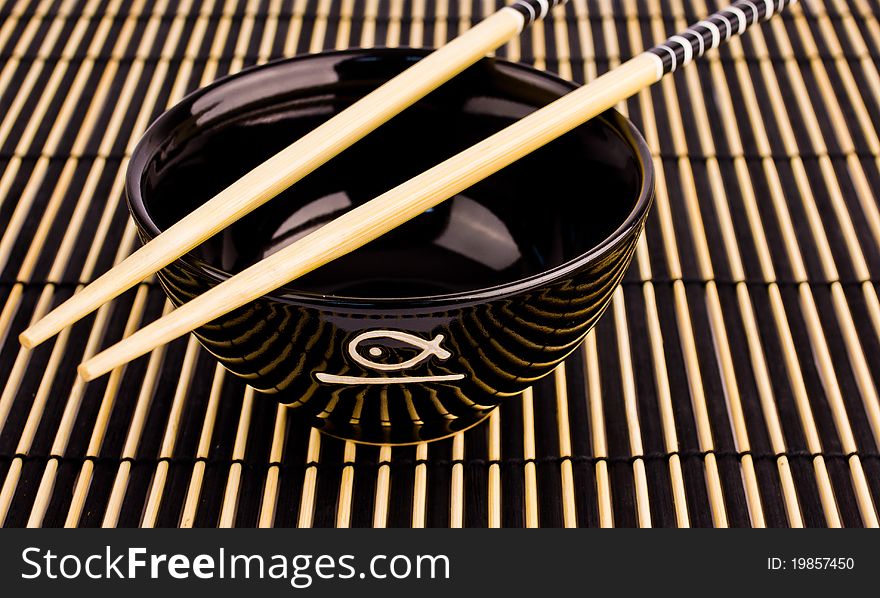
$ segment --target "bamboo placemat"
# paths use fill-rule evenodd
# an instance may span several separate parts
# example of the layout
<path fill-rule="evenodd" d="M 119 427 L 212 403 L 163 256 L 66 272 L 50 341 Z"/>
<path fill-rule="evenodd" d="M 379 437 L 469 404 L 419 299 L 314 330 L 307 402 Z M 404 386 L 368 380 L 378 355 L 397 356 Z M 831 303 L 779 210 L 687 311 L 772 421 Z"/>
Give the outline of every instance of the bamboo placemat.
<path fill-rule="evenodd" d="M 348 46 L 438 45 L 502 5 L 494 0 L 0 0 L 0 523 L 8 526 L 877 526 L 880 495 L 880 300 L 880 138 L 880 3 L 876 0 L 807 0 L 620 106 L 645 132 L 658 171 L 657 198 L 635 261 L 608 312 L 578 351 L 551 376 L 495 412 L 487 423 L 446 441 L 406 448 L 362 447 L 320 435 L 216 366 L 191 337 L 173 343 L 90 385 L 75 382 L 75 364 L 168 308 L 158 284 L 147 281 L 34 351 L 22 350 L 15 336 L 32 320 L 131 251 L 136 239 L 122 200 L 123 173 L 129 152 L 148 123 L 186 93 L 223 75 L 275 58 Z M 719 7 L 715 0 L 573 0 L 498 53 L 583 83 Z"/>

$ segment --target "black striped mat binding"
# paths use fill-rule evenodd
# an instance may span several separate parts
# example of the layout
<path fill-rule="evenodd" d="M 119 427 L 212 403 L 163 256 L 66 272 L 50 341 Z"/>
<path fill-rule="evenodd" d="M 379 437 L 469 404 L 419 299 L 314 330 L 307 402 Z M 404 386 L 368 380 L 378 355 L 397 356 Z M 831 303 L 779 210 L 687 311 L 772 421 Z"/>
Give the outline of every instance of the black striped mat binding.
<path fill-rule="evenodd" d="M 605 317 L 569 361 L 521 397 L 510 400 L 483 425 L 446 441 L 397 449 L 357 446 L 321 436 L 217 367 L 192 339 L 183 338 L 88 386 L 75 381 L 75 368 L 83 354 L 107 346 L 167 308 L 156 281 L 147 281 L 31 353 L 20 348 L 15 336 L 25 325 L 126 255 L 137 243 L 121 197 L 123 171 L 133 145 L 149 122 L 186 93 L 232 71 L 284 56 L 352 46 L 438 45 L 502 6 L 494 0 L 4 0 L 0 15 L 0 523 L 14 526 L 877 526 L 880 500 L 880 300 L 880 138 L 880 3 L 876 0 L 805 0 L 620 106 L 645 132 L 658 169 L 657 198 L 636 258 Z M 722 7 L 714 0 L 570 0 L 499 53 L 582 83 Z"/>

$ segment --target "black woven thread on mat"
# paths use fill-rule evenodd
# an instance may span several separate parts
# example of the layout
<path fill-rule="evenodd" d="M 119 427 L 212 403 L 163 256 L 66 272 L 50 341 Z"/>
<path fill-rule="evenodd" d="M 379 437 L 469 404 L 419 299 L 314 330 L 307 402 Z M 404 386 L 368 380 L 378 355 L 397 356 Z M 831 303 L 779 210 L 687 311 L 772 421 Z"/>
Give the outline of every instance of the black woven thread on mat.
<path fill-rule="evenodd" d="M 29 463 L 44 463 L 53 460 L 63 464 L 83 465 L 86 461 L 96 464 L 120 465 L 124 463 L 140 466 L 155 466 L 163 462 L 173 465 L 192 465 L 201 462 L 209 466 L 231 466 L 237 464 L 248 469 L 259 471 L 276 467 L 284 470 L 314 467 L 323 470 L 336 470 L 348 467 L 376 469 L 383 466 L 410 467 L 425 465 L 432 467 L 451 467 L 458 464 L 468 467 L 488 467 L 494 465 L 523 466 L 528 463 L 539 465 L 560 464 L 564 462 L 595 464 L 599 462 L 631 464 L 635 461 L 664 461 L 676 455 L 682 459 L 702 459 L 711 454 L 718 458 L 731 458 L 740 459 L 749 455 L 754 461 L 774 461 L 783 457 L 792 460 L 811 460 L 819 457 L 834 461 L 846 461 L 855 456 L 865 460 L 880 460 L 880 453 L 825 453 L 791 452 L 775 454 L 758 454 L 750 452 L 692 451 L 680 451 L 668 453 L 648 453 L 636 456 L 597 457 L 582 455 L 545 457 L 529 459 L 521 458 L 511 458 L 494 460 L 477 458 L 463 459 L 402 459 L 386 461 L 336 461 L 332 462 L 314 461 L 294 463 L 274 461 L 259 463 L 252 463 L 244 459 L 218 459 L 182 456 L 161 458 L 122 458 L 102 456 L 97 457 L 87 456 L 80 457 L 56 455 L 40 455 L 26 454 L 0 455 L 0 462 L 7 463 L 16 459 Z"/>

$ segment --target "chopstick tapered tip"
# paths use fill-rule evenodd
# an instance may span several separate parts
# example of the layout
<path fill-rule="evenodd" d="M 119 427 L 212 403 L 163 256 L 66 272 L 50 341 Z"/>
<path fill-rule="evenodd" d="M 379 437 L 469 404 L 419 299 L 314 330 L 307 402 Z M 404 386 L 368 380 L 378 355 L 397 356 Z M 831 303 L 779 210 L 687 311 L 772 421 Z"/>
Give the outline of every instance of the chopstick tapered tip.
<path fill-rule="evenodd" d="M 26 329 L 20 333 L 18 338 L 21 345 L 28 349 L 32 349 L 57 334 L 60 330 L 54 327 L 55 323 L 51 313 L 43 318 L 33 323 Z"/>
<path fill-rule="evenodd" d="M 30 328 L 19 334 L 18 339 L 20 344 L 25 348 L 30 350 L 34 348 L 40 342 L 35 336 Z"/>
<path fill-rule="evenodd" d="M 77 372 L 82 379 L 87 382 L 92 381 L 104 373 L 103 371 L 100 371 L 100 367 L 97 368 L 92 365 L 91 361 L 87 361 L 77 366 Z"/>

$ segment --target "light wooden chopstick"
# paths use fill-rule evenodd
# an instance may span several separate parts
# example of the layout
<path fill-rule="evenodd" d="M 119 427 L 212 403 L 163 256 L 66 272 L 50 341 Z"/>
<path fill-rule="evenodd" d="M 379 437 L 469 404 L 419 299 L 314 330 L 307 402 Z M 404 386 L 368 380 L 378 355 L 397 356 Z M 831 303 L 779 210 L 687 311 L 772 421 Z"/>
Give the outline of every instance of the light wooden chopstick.
<path fill-rule="evenodd" d="M 570 93 L 477 144 L 349 212 L 192 300 L 80 365 L 79 374 L 87 380 L 91 380 L 287 283 L 369 242 L 526 155 L 662 78 L 759 21 L 780 11 L 794 0 L 741 0 L 632 59 L 588 84 Z"/>
<path fill-rule="evenodd" d="M 514 4 L 504 7 L 458 37 L 418 62 L 261 164 L 149 242 L 21 333 L 19 339 L 23 346 L 30 348 L 44 341 L 175 260 L 232 223 L 274 197 L 487 54 L 513 38 L 536 19 L 545 17 L 551 8 L 568 0 L 518 0 Z"/>

